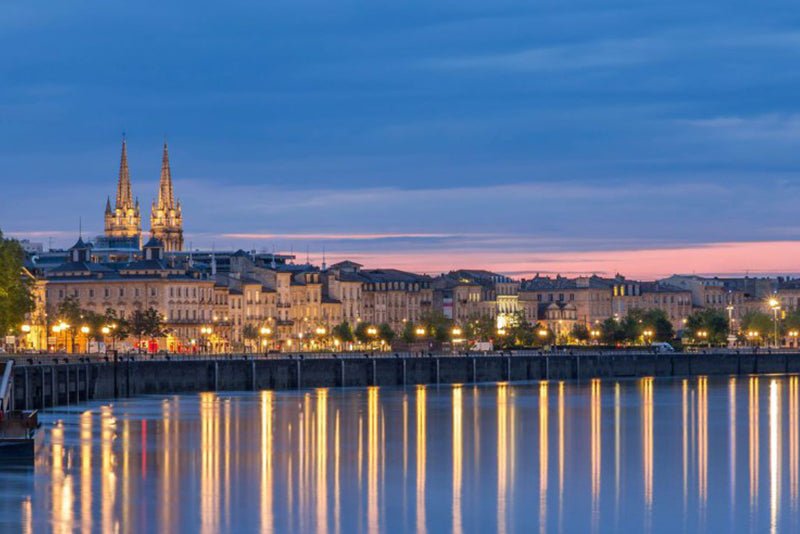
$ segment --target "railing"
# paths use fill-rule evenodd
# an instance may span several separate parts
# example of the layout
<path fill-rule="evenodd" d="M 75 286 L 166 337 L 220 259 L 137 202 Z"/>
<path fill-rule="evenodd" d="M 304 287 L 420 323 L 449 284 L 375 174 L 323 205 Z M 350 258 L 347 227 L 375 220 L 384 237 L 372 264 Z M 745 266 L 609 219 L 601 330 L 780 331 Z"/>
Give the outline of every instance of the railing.
<path fill-rule="evenodd" d="M 702 353 L 722 356 L 787 354 L 800 356 L 800 349 L 763 349 L 759 350 L 713 349 L 697 353 L 677 352 L 655 352 L 651 350 L 571 350 L 554 351 L 526 350 L 501 351 L 421 352 L 391 351 L 387 352 L 371 351 L 337 352 L 294 352 L 214 353 L 179 354 L 171 353 L 128 353 L 119 355 L 119 361 L 155 361 L 250 360 L 345 359 L 349 360 L 370 358 L 385 359 L 394 359 L 488 357 L 539 357 L 558 358 L 575 356 L 584 357 L 643 356 L 690 358 Z M 65 354 L 37 354 L 16 362 L 18 366 L 34 365 L 102 363 L 113 361 L 113 356 L 104 354 L 69 355 Z"/>
<path fill-rule="evenodd" d="M 0 381 L 0 413 L 4 413 L 9 410 L 12 390 L 12 375 L 14 363 L 14 360 L 8 360 L 5 365 L 5 369 L 1 380 Z"/>

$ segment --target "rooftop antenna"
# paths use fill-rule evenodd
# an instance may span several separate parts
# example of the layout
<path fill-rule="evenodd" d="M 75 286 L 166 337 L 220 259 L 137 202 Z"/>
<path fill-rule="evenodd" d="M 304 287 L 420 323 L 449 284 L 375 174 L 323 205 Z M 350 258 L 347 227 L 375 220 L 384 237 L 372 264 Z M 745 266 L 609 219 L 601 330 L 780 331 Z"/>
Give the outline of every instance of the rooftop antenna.
<path fill-rule="evenodd" d="M 271 267 L 273 270 L 276 269 L 275 249 L 275 245 L 273 243 L 272 248 L 271 263 Z"/>
<path fill-rule="evenodd" d="M 79 216 L 79 239 L 82 240 L 82 218 L 83 217 Z"/>
<path fill-rule="evenodd" d="M 310 265 L 310 258 L 309 249 L 309 245 L 307 244 L 306 264 L 309 265 Z"/>
<path fill-rule="evenodd" d="M 322 269 L 323 271 L 327 270 L 326 263 L 325 246 L 323 243 L 322 250 Z"/>
<path fill-rule="evenodd" d="M 217 267 L 215 255 L 215 246 L 212 242 L 211 264 L 211 272 L 212 276 L 216 276 L 217 271 Z"/>
<path fill-rule="evenodd" d="M 193 267 L 193 259 L 192 250 L 193 245 L 191 241 L 190 240 L 189 247 L 189 252 L 188 263 L 188 267 L 191 268 Z"/>

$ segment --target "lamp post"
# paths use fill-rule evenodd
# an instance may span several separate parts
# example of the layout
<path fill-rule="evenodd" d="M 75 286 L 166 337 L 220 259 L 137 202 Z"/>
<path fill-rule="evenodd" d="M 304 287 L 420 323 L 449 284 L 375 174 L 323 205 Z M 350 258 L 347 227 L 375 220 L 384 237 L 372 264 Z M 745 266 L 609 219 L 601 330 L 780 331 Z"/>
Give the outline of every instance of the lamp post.
<path fill-rule="evenodd" d="M 272 333 L 272 329 L 265 326 L 260 328 L 259 332 L 262 337 L 262 348 L 263 346 L 265 357 L 268 353 L 269 342 L 268 338 Z"/>
<path fill-rule="evenodd" d="M 90 328 L 86 325 L 82 325 L 84 326 L 81 326 L 80 331 L 83 337 L 84 341 L 85 353 L 88 353 L 88 343 L 89 341 L 88 336 L 90 332 Z"/>
<path fill-rule="evenodd" d="M 590 336 L 594 344 L 599 344 L 599 337 L 601 336 L 601 332 L 600 331 L 596 329 L 592 329 L 590 332 Z"/>
<path fill-rule="evenodd" d="M 642 334 L 645 342 L 645 344 L 649 344 L 649 340 L 652 339 L 654 333 L 653 330 L 649 329 L 645 329 Z"/>
<path fill-rule="evenodd" d="M 374 326 L 369 326 L 366 330 L 367 335 L 371 338 L 370 345 L 371 347 L 373 344 L 375 339 L 378 334 L 378 329 Z"/>
<path fill-rule="evenodd" d="M 213 332 L 213 328 L 209 326 L 201 326 L 200 332 L 203 337 L 203 348 L 204 352 L 209 352 L 209 345 L 210 341 L 209 340 L 210 336 Z"/>
<path fill-rule="evenodd" d="M 710 347 L 709 335 L 708 331 L 704 330 L 701 330 L 697 332 L 698 337 L 702 340 L 706 342 L 709 347 Z"/>
<path fill-rule="evenodd" d="M 780 309 L 780 301 L 774 297 L 769 299 L 768 303 L 773 312 L 773 341 L 776 348 L 778 347 L 778 312 Z"/>

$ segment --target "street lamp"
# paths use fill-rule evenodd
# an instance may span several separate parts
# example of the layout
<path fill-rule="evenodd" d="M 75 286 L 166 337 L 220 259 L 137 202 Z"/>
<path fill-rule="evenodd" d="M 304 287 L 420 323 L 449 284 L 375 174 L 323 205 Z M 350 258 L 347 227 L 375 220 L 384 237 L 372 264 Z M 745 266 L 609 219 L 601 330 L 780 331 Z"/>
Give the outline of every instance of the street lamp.
<path fill-rule="evenodd" d="M 596 329 L 592 329 L 590 332 L 590 337 L 595 341 L 593 342 L 598 343 L 598 338 L 600 337 L 601 333 L 600 331 Z"/>
<path fill-rule="evenodd" d="M 262 326 L 259 331 L 260 335 L 264 338 L 261 344 L 264 350 L 264 354 L 267 355 L 268 351 L 268 345 L 269 343 L 267 338 L 272 334 L 272 329 L 266 326 Z"/>
<path fill-rule="evenodd" d="M 787 333 L 792 341 L 791 345 L 795 347 L 796 348 L 797 347 L 797 343 L 798 337 L 800 334 L 797 330 L 792 330 Z"/>
<path fill-rule="evenodd" d="M 774 331 L 773 334 L 774 340 L 774 344 L 777 349 L 778 345 L 778 312 L 780 309 L 780 302 L 777 298 L 773 297 L 769 299 L 768 303 L 773 312 Z"/>
<path fill-rule="evenodd" d="M 425 336 L 426 332 L 426 329 L 423 327 L 418 327 L 415 329 L 415 333 L 418 337 L 422 337 Z"/>
<path fill-rule="evenodd" d="M 203 347 L 204 351 L 209 352 L 209 337 L 213 332 L 213 328 L 209 326 L 202 326 L 200 330 L 201 335 L 204 337 Z"/>
<path fill-rule="evenodd" d="M 653 330 L 649 329 L 645 329 L 643 332 L 643 336 L 646 344 L 648 340 L 652 338 L 654 333 Z"/>
<path fill-rule="evenodd" d="M 707 342 L 708 346 L 710 346 L 710 342 L 708 339 L 709 335 L 707 330 L 701 330 L 697 332 L 698 337 Z"/>

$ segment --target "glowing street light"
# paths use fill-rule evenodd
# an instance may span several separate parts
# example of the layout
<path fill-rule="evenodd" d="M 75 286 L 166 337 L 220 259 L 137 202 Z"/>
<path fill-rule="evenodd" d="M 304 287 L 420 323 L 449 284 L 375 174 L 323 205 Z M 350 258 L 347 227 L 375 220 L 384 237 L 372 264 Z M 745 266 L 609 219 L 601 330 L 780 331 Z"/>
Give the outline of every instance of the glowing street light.
<path fill-rule="evenodd" d="M 82 334 L 86 335 L 90 333 L 90 328 L 87 326 L 85 325 L 81 327 L 80 330 Z"/>
<path fill-rule="evenodd" d="M 773 312 L 773 320 L 774 326 L 773 339 L 775 347 L 779 346 L 778 345 L 778 313 L 781 307 L 780 302 L 777 298 L 773 297 L 768 300 L 769 306 Z"/>
<path fill-rule="evenodd" d="M 30 333 L 31 329 L 31 326 L 28 324 L 23 324 L 21 327 L 21 331 L 24 333 Z"/>
<path fill-rule="evenodd" d="M 420 337 L 424 336 L 426 333 L 426 329 L 422 327 L 417 327 L 415 330 L 415 334 Z"/>

